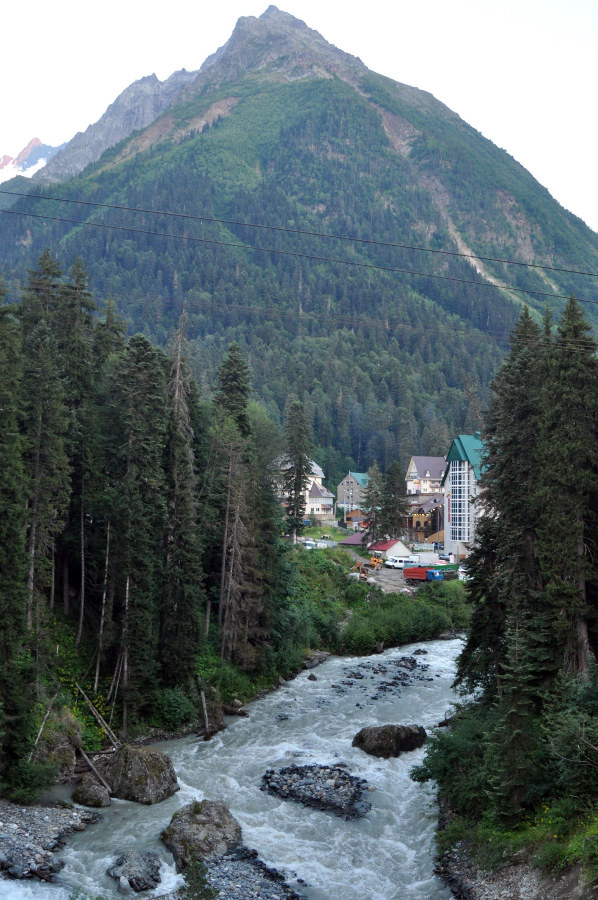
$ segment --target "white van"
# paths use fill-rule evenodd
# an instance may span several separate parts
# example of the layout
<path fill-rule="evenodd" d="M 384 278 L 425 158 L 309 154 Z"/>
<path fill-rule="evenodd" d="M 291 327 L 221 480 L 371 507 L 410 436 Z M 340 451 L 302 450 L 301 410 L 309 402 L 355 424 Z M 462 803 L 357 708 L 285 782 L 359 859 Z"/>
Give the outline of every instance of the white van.
<path fill-rule="evenodd" d="M 394 556 L 386 560 L 385 566 L 391 568 L 402 569 L 407 567 L 416 566 L 419 564 L 418 558 L 414 556 L 406 557 Z"/>

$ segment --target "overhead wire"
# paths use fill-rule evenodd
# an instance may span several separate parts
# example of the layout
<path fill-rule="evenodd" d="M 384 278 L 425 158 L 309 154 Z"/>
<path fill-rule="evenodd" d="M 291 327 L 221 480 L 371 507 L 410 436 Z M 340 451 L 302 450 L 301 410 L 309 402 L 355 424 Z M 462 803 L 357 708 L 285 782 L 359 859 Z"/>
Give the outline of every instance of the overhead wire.
<path fill-rule="evenodd" d="M 3 209 L 0 213 L 66 223 L 81 226 L 121 231 L 148 236 L 170 238 L 187 242 L 230 247 L 234 249 L 277 254 L 320 262 L 333 263 L 366 269 L 397 273 L 470 285 L 539 297 L 568 300 L 570 295 L 558 294 L 554 292 L 519 288 L 507 285 L 495 284 L 490 281 L 481 281 L 434 273 L 420 272 L 401 267 L 385 266 L 375 263 L 331 257 L 278 248 L 264 247 L 174 233 L 148 230 L 125 225 L 115 225 L 107 223 L 90 221 L 10 209 Z M 580 298 L 581 302 L 598 305 L 598 300 Z"/>
<path fill-rule="evenodd" d="M 362 238 L 325 232 L 294 228 L 213 217 L 204 215 L 130 206 L 122 204 L 111 204 L 73 198 L 66 198 L 32 193 L 9 191 L 0 188 L 0 194 L 25 198 L 31 198 L 47 201 L 69 203 L 97 208 L 131 212 L 239 227 L 251 228 L 302 236 L 316 237 L 387 248 L 411 250 L 426 253 L 492 262 L 515 266 L 598 278 L 598 273 L 506 258 L 434 248 L 388 241 L 382 241 L 371 238 Z"/>

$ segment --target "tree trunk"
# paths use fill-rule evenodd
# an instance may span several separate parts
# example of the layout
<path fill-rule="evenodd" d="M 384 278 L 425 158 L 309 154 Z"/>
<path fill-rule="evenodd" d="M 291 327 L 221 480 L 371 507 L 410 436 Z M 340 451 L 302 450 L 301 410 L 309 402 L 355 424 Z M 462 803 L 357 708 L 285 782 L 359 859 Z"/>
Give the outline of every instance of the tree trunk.
<path fill-rule="evenodd" d="M 126 578 L 125 595 L 125 612 L 123 628 L 123 652 L 122 675 L 122 694 L 123 698 L 122 715 L 122 730 L 125 737 L 127 736 L 128 722 L 128 688 L 129 684 L 128 661 L 128 649 L 127 644 L 128 638 L 127 627 L 127 623 L 129 604 L 129 597 L 130 577 L 128 574 Z"/>
<path fill-rule="evenodd" d="M 98 641 L 96 667 L 94 682 L 94 693 L 97 693 L 99 681 L 99 676 L 102 652 L 103 648 L 103 636 L 105 624 L 106 606 L 108 587 L 109 555 L 110 549 L 110 521 L 108 521 L 107 526 L 106 545 L 104 571 L 104 577 L 101 608 L 101 613 L 98 637 Z"/>
<path fill-rule="evenodd" d="M 80 530 L 80 555 L 81 559 L 80 566 L 80 593 L 79 616 L 78 627 L 74 646 L 78 647 L 80 643 L 83 629 L 85 608 L 85 540 L 84 517 L 84 505 L 83 478 L 81 484 Z"/>

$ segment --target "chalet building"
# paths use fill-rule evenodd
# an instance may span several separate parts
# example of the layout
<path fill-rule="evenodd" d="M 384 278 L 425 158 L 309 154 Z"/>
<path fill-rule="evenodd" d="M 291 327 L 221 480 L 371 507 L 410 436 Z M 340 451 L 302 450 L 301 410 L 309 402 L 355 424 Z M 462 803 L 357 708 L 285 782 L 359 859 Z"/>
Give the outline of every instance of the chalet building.
<path fill-rule="evenodd" d="M 314 479 L 311 484 L 308 491 L 306 506 L 306 518 L 314 516 L 318 523 L 322 525 L 324 521 L 330 521 L 334 520 L 334 494 L 316 480 Z"/>
<path fill-rule="evenodd" d="M 406 475 L 407 495 L 420 494 L 429 494 L 442 493 L 442 483 L 447 461 L 444 457 L 420 456 L 412 456 L 408 466 Z"/>
<path fill-rule="evenodd" d="M 475 501 L 478 496 L 482 462 L 483 446 L 478 434 L 475 435 L 460 435 L 454 439 L 446 459 L 446 465 L 443 478 L 445 517 L 444 548 L 446 552 L 454 554 L 456 558 L 467 557 L 475 537 L 476 523 L 482 513 Z"/>
<path fill-rule="evenodd" d="M 334 522 L 334 494 L 323 485 L 324 473 L 322 469 L 315 461 L 311 460 L 311 470 L 309 482 L 304 493 L 305 499 L 305 515 L 306 519 L 313 516 L 319 524 L 330 523 Z M 285 506 L 285 498 L 282 491 L 282 480 L 285 470 L 291 465 L 286 458 L 280 458 L 277 462 L 280 474 L 280 495 L 283 506 Z"/>
<path fill-rule="evenodd" d="M 349 472 L 337 487 L 337 505 L 345 512 L 357 509 L 363 509 L 365 493 L 369 477 L 366 473 L 361 473 Z"/>

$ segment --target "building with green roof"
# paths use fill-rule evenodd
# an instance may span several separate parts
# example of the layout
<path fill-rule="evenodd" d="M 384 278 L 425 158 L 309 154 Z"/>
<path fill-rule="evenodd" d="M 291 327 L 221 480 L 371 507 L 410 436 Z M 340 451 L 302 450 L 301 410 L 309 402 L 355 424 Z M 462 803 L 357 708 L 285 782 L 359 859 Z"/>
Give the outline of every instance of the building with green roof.
<path fill-rule="evenodd" d="M 446 458 L 447 463 L 442 482 L 444 489 L 445 511 L 445 551 L 454 554 L 458 558 L 467 557 L 475 537 L 476 522 L 482 512 L 475 501 L 479 494 L 479 485 L 483 464 L 483 444 L 478 433 L 474 435 L 459 435 L 454 439 Z"/>
<path fill-rule="evenodd" d="M 366 487 L 369 480 L 367 473 L 349 472 L 337 487 L 337 507 L 339 507 L 345 512 L 363 508 Z"/>

